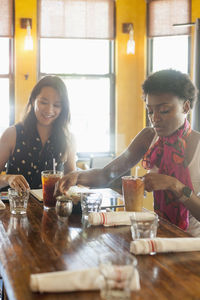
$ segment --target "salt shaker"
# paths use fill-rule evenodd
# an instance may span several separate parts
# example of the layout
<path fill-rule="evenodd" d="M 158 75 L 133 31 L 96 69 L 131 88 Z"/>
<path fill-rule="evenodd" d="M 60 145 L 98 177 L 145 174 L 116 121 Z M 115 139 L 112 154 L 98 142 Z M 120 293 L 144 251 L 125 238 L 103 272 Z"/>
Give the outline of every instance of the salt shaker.
<path fill-rule="evenodd" d="M 72 200 L 70 200 L 66 195 L 56 196 L 57 203 L 56 201 L 56 212 L 58 216 L 58 218 L 62 221 L 66 221 L 70 215 L 71 214 L 73 205 Z"/>

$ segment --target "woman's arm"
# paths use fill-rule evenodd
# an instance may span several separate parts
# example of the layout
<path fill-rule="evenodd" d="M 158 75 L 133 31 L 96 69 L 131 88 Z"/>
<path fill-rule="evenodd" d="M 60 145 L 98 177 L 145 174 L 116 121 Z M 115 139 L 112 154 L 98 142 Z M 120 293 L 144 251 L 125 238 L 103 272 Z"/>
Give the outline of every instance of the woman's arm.
<path fill-rule="evenodd" d="M 145 188 L 148 192 L 159 190 L 170 190 L 175 195 L 177 200 L 175 201 L 179 201 L 184 204 L 184 205 L 191 213 L 196 219 L 200 221 L 200 198 L 193 192 L 191 196 L 188 198 L 183 195 L 183 189 L 185 185 L 175 178 L 167 175 L 155 173 L 149 173 L 144 176 L 144 180 Z"/>
<path fill-rule="evenodd" d="M 5 130 L 0 139 L 0 173 L 4 170 L 6 164 L 10 156 L 13 152 L 15 147 L 16 141 L 16 127 L 12 126 Z M 8 185 L 13 188 L 20 190 L 24 190 L 30 187 L 29 186 L 29 185 L 24 177 L 25 176 L 20 175 L 10 174 L 0 174 L 0 188 Z"/>
<path fill-rule="evenodd" d="M 66 174 L 76 170 L 76 147 L 75 140 L 73 136 L 71 136 L 70 141 L 70 145 L 68 146 L 69 148 L 67 154 L 67 159 L 65 163 L 64 164 L 64 174 Z"/>
<path fill-rule="evenodd" d="M 153 138 L 155 134 L 154 130 L 151 128 L 145 128 L 133 139 L 131 143 L 128 147 L 120 156 L 115 159 L 102 169 L 93 169 L 85 171 L 73 172 L 63 177 L 60 182 L 59 187 L 61 192 L 66 192 L 70 186 L 78 184 L 86 186 L 95 187 L 104 187 L 109 185 L 114 179 L 119 177 L 139 162 L 149 147 Z"/>

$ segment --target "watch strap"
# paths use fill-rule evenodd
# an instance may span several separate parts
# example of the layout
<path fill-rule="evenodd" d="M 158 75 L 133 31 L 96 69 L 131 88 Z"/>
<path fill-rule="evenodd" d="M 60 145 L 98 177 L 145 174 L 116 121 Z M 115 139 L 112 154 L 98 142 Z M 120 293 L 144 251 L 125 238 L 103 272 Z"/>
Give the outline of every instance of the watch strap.
<path fill-rule="evenodd" d="M 186 201 L 190 199 L 193 193 L 192 189 L 188 188 L 190 187 L 184 186 L 182 190 L 182 194 L 178 199 L 181 203 L 185 203 Z"/>

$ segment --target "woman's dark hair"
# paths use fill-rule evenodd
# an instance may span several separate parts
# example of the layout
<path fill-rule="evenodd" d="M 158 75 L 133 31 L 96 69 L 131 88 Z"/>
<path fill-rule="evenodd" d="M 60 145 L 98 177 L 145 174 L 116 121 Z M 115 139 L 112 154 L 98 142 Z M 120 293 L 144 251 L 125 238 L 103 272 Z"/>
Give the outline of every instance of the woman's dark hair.
<path fill-rule="evenodd" d="M 25 113 L 22 121 L 27 139 L 31 139 L 33 133 L 36 127 L 37 121 L 34 110 L 33 103 L 44 87 L 50 87 L 56 90 L 60 96 L 61 104 L 61 110 L 60 114 L 53 124 L 52 130 L 52 134 L 53 142 L 57 152 L 62 154 L 63 159 L 66 157 L 67 151 L 66 152 L 68 142 L 70 141 L 69 125 L 71 117 L 68 96 L 66 87 L 64 82 L 59 77 L 55 76 L 45 76 L 36 84 L 32 91 L 30 95 L 29 100 L 25 109 Z"/>
<path fill-rule="evenodd" d="M 144 82 L 142 86 L 144 97 L 145 100 L 148 93 L 149 94 L 153 95 L 167 93 L 173 94 L 179 98 L 184 101 L 189 100 L 191 108 L 192 108 L 196 99 L 197 91 L 196 87 L 194 85 L 188 75 L 172 69 L 168 69 L 164 70 L 158 71 L 150 75 Z"/>

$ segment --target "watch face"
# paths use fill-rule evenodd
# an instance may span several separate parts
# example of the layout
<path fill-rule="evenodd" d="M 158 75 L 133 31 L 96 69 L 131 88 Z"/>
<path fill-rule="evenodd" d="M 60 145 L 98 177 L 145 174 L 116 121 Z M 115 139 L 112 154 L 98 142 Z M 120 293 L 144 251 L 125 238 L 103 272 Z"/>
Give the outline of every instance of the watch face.
<path fill-rule="evenodd" d="M 189 187 L 185 186 L 183 189 L 183 195 L 189 198 L 191 197 L 192 193 L 192 191 Z"/>

